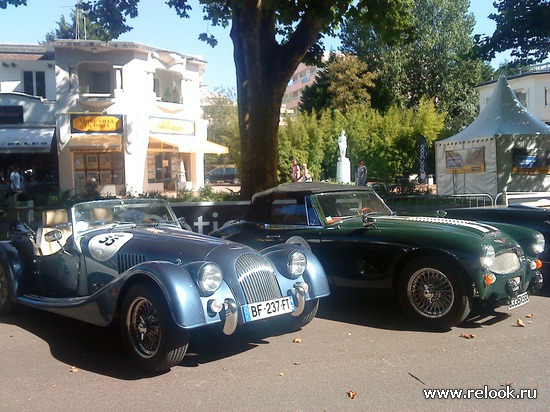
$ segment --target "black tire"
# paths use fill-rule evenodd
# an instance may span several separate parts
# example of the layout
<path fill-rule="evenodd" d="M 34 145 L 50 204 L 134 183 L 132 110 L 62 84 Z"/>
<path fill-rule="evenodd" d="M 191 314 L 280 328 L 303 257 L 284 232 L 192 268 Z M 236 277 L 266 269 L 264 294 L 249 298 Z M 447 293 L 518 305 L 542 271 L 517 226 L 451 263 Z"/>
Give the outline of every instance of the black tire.
<path fill-rule="evenodd" d="M 398 284 L 398 294 L 400 302 L 407 316 L 426 327 L 435 330 L 446 329 L 459 324 L 466 318 L 472 309 L 473 301 L 473 291 L 461 274 L 448 263 L 441 259 L 435 258 L 420 258 L 411 262 L 403 269 Z"/>
<path fill-rule="evenodd" d="M 189 339 L 188 332 L 180 327 L 174 322 L 165 299 L 161 292 L 156 288 L 143 284 L 137 284 L 131 288 L 125 296 L 122 308 L 121 329 L 123 342 L 132 361 L 140 367 L 151 372 L 157 372 L 167 370 L 180 363 L 183 359 L 187 350 Z"/>
<path fill-rule="evenodd" d="M 310 323 L 316 315 L 319 307 L 319 298 L 307 301 L 303 312 L 298 316 L 291 316 L 291 330 L 298 330 Z"/>
<path fill-rule="evenodd" d="M 10 273 L 3 264 L 0 264 L 0 314 L 7 314 L 11 312 L 13 308 L 12 295 Z"/>

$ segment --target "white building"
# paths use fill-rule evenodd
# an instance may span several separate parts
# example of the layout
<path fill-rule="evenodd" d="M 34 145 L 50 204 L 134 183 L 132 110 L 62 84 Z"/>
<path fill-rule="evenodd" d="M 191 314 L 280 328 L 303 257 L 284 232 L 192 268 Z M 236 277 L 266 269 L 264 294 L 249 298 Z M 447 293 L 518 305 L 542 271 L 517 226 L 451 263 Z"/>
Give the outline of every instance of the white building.
<path fill-rule="evenodd" d="M 61 190 L 83 191 L 87 182 L 96 182 L 103 194 L 162 192 L 186 188 L 195 190 L 204 185 L 204 153 L 226 153 L 226 148 L 207 141 L 207 124 L 202 118 L 200 91 L 206 62 L 200 58 L 130 42 L 104 42 L 84 40 L 58 40 L 43 46 L 0 45 L 0 157 L 14 154 L 13 148 L 17 146 L 19 151 L 51 148 L 50 154 L 57 158 L 59 185 Z M 51 143 L 54 127 L 56 140 Z M 22 163 L 19 157 L 11 163 Z"/>
<path fill-rule="evenodd" d="M 530 113 L 543 122 L 550 125 L 550 63 L 544 63 L 532 67 L 530 71 L 507 77 L 508 82 L 514 93 L 518 99 Z M 484 109 L 488 102 L 497 84 L 497 80 L 488 82 L 476 87 L 479 95 L 479 99 L 480 111 Z"/>

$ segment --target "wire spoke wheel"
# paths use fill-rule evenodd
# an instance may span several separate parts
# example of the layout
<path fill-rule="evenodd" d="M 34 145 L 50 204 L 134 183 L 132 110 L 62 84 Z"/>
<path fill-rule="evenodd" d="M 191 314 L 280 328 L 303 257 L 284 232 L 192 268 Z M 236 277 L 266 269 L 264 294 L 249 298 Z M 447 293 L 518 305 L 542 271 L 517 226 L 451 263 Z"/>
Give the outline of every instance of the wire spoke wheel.
<path fill-rule="evenodd" d="M 155 308 L 151 302 L 142 297 L 135 299 L 132 303 L 128 312 L 128 323 L 130 334 L 130 340 L 137 354 L 144 358 L 149 358 L 155 355 L 160 346 L 162 336 L 162 332 L 159 321 L 159 316 Z"/>
<path fill-rule="evenodd" d="M 456 263 L 439 257 L 418 257 L 407 264 L 401 271 L 397 286 L 397 292 L 402 307 L 408 317 L 430 329 L 447 329 L 460 323 L 467 317 L 473 307 L 473 291 L 467 275 L 458 267 Z"/>
<path fill-rule="evenodd" d="M 122 307 L 122 316 L 121 329 L 123 341 L 132 361 L 139 366 L 152 372 L 167 370 L 181 362 L 187 350 L 189 339 L 188 332 L 177 325 L 173 318 L 166 299 L 160 290 L 151 285 L 145 284 L 138 284 L 130 288 L 126 294 Z"/>
<path fill-rule="evenodd" d="M 424 268 L 414 273 L 408 283 L 407 292 L 410 298 L 411 303 L 414 309 L 423 316 L 431 318 L 436 318 L 446 315 L 451 309 L 453 305 L 455 296 L 453 286 L 447 277 L 441 272 L 437 270 L 428 268 Z"/>

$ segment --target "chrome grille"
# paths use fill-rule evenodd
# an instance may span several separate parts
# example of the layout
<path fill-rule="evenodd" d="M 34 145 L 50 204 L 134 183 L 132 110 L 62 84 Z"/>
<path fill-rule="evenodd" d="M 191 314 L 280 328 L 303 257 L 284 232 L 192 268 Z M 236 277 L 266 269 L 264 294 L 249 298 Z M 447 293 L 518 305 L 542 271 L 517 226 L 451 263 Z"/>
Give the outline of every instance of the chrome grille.
<path fill-rule="evenodd" d="M 260 255 L 250 253 L 246 253 L 238 257 L 235 266 L 237 277 L 245 295 L 247 303 L 253 303 L 280 298 L 281 294 L 274 270 L 268 261 Z"/>
<path fill-rule="evenodd" d="M 513 251 L 506 251 L 506 252 L 499 254 L 495 257 L 495 261 L 492 267 L 490 268 L 493 273 L 500 274 L 509 274 L 514 272 L 518 270 L 521 266 L 520 260 L 517 254 Z"/>
<path fill-rule="evenodd" d="M 117 254 L 118 273 L 122 273 L 134 266 L 140 263 L 142 263 L 146 260 L 144 255 L 130 254 Z"/>

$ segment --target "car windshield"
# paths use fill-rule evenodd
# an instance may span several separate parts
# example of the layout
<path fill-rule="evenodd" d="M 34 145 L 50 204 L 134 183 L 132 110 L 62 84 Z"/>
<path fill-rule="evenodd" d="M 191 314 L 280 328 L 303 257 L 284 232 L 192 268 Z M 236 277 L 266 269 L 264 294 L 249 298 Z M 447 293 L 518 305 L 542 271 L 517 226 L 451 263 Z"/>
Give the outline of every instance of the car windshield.
<path fill-rule="evenodd" d="M 72 217 L 74 224 L 74 231 L 77 235 L 92 230 L 105 227 L 111 227 L 122 224 L 143 225 L 150 225 L 167 224 L 179 226 L 177 218 L 170 207 L 165 201 L 156 199 L 111 199 L 113 200 L 96 201 L 81 203 L 74 205 L 72 209 Z"/>
<path fill-rule="evenodd" d="M 334 192 L 319 194 L 314 196 L 321 210 L 322 216 L 326 223 L 331 223 L 346 218 L 365 214 L 372 215 L 391 215 L 392 212 L 375 192 L 369 191 L 347 191 L 345 192 Z"/>

